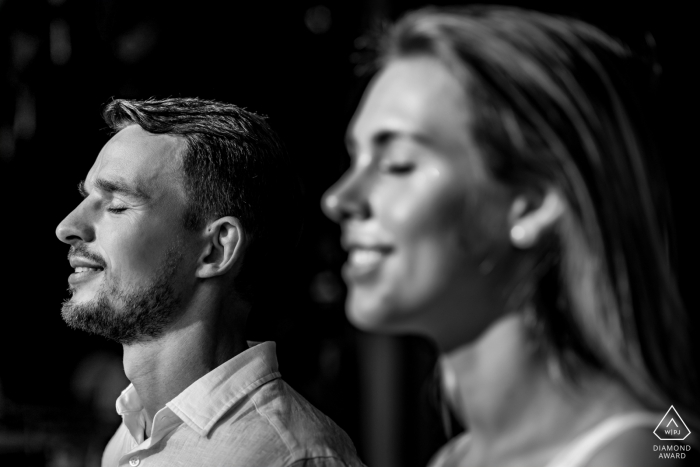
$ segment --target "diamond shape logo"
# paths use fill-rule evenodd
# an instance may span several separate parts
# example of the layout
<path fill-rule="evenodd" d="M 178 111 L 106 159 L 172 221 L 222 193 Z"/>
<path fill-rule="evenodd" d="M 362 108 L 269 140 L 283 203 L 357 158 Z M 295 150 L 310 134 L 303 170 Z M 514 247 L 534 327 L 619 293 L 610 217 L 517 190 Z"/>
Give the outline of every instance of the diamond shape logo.
<path fill-rule="evenodd" d="M 676 410 L 673 405 L 672 405 L 654 430 L 654 434 L 661 440 L 684 440 L 689 436 L 690 431 Z"/>

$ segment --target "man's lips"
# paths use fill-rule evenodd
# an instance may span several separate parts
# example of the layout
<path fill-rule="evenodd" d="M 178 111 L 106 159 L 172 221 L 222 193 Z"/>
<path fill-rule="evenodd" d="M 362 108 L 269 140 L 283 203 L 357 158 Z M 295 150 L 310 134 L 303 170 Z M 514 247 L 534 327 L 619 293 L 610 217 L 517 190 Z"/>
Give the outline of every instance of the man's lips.
<path fill-rule="evenodd" d="M 78 257 L 73 257 L 69 259 L 70 266 L 76 269 L 94 269 L 103 270 L 104 266 L 93 261 L 84 258 Z"/>
<path fill-rule="evenodd" d="M 103 270 L 101 268 L 81 267 L 75 267 L 75 273 L 81 273 L 93 271 L 99 271 Z"/>
<path fill-rule="evenodd" d="M 72 257 L 68 259 L 70 264 L 73 267 L 75 272 L 69 276 L 68 281 L 70 284 L 74 286 L 82 282 L 84 282 L 93 278 L 104 270 L 103 266 L 93 261 L 80 257 Z"/>

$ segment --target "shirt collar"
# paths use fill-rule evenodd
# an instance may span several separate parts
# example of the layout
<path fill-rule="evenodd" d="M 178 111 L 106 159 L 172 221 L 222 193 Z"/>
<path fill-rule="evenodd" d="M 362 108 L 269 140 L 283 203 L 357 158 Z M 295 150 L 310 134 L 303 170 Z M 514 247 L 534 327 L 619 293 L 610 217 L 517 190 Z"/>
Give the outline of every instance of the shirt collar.
<path fill-rule="evenodd" d="M 250 348 L 224 363 L 200 378 L 169 402 L 166 405 L 175 415 L 201 436 L 206 436 L 220 418 L 235 404 L 255 389 L 269 381 L 280 377 L 275 351 L 276 347 L 275 342 L 266 342 L 258 344 L 252 344 Z M 140 412 L 143 407 L 134 387 L 130 385 L 122 393 L 117 401 L 117 412 L 124 417 L 125 424 L 132 412 Z"/>

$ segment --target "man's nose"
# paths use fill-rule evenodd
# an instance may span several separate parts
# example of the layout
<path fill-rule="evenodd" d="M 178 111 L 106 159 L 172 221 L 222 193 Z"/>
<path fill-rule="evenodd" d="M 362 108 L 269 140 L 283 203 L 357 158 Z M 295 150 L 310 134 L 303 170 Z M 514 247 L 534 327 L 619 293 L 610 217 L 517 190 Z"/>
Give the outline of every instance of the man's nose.
<path fill-rule="evenodd" d="M 56 229 L 56 235 L 60 241 L 71 245 L 77 242 L 90 242 L 94 240 L 94 230 L 86 216 L 85 210 L 82 202 L 69 214 L 60 222 Z"/>

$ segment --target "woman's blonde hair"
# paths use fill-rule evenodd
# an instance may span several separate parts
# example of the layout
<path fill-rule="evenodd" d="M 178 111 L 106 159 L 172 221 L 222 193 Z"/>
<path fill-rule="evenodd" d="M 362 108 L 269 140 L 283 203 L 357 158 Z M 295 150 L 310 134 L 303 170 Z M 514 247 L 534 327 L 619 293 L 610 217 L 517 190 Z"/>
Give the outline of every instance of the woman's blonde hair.
<path fill-rule="evenodd" d="M 553 187 L 565 196 L 568 208 L 534 272 L 528 295 L 531 328 L 546 357 L 572 379 L 591 369 L 605 372 L 620 380 L 652 409 L 666 410 L 671 403 L 688 419 L 698 422 L 698 367 L 692 360 L 689 320 L 681 300 L 668 254 L 671 243 L 668 195 L 654 155 L 656 150 L 648 119 L 657 66 L 633 54 L 629 48 L 592 26 L 581 21 L 513 8 L 495 7 L 468 7 L 447 9 L 427 8 L 407 14 L 381 38 L 378 65 L 399 57 L 427 55 L 442 61 L 463 83 L 475 121 L 469 130 L 481 148 L 492 176 L 511 185 L 539 189 Z"/>

